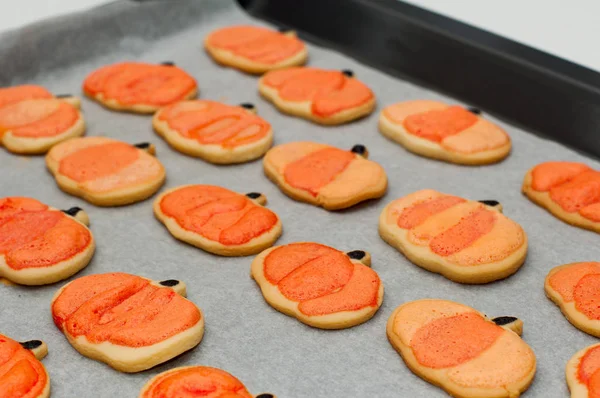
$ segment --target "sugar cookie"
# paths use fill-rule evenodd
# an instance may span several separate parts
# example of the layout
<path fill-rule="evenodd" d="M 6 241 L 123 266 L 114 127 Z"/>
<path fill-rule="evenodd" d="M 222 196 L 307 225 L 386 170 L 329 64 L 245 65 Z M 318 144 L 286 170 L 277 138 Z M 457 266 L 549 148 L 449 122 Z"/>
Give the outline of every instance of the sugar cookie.
<path fill-rule="evenodd" d="M 268 249 L 255 258 L 251 266 L 251 276 L 258 284 L 266 301 L 277 310 L 287 315 L 291 316 L 308 325 L 323 329 L 339 329 L 348 328 L 365 322 L 372 318 L 382 304 L 384 291 L 383 285 L 377 273 L 370 268 L 371 258 L 368 253 L 358 250 L 345 253 L 321 244 L 309 242 L 289 244 Z"/>
<path fill-rule="evenodd" d="M 529 387 L 534 377 L 536 369 L 536 359 L 532 350 L 519 336 L 522 330 L 522 322 L 512 317 L 503 317 L 490 320 L 479 312 L 465 305 L 445 300 L 426 299 L 406 303 L 398 307 L 389 318 L 387 325 L 387 334 L 389 341 L 402 357 L 409 369 L 426 381 L 442 388 L 452 396 L 466 398 L 503 398 L 516 398 Z"/>
<path fill-rule="evenodd" d="M 571 398 L 590 398 L 600 396 L 600 344 L 594 344 L 579 351 L 567 362 L 566 371 L 566 378 L 569 389 L 571 393 Z"/>
<path fill-rule="evenodd" d="M 195 79 L 183 70 L 170 62 L 158 65 L 138 62 L 123 62 L 99 68 L 87 76 L 83 84 L 83 90 L 86 95 L 112 110 L 140 113 L 153 113 L 162 107 L 179 101 L 193 98 L 197 95 L 198 89 Z"/>
<path fill-rule="evenodd" d="M 72 195 L 80 197 L 93 204 L 100 206 L 116 206 L 134 203 L 145 199 L 153 195 L 163 184 L 166 178 L 164 166 L 154 157 L 155 151 L 154 146 L 147 143 L 132 145 L 113 139 L 102 137 L 88 137 L 73 139 L 54 146 L 46 156 L 46 165 L 55 178 L 60 189 Z"/>
<path fill-rule="evenodd" d="M 262 156 L 272 144 L 273 134 L 270 124 L 256 114 L 254 105 L 247 103 L 236 106 L 230 106 L 214 101 L 196 100 L 194 101 L 182 101 L 158 110 L 153 119 L 153 125 L 156 132 L 161 136 L 174 148 L 182 153 L 201 158 L 212 163 L 221 164 L 241 163 L 256 159 Z"/>
<path fill-rule="evenodd" d="M 5 147 L 8 151 L 19 154 L 42 154 L 47 152 L 53 145 L 71 138 L 83 135 L 85 131 L 85 124 L 83 116 L 79 110 L 80 100 L 70 96 L 64 96 L 56 97 L 41 86 L 29 85 L 0 88 L 0 145 Z"/>
<path fill-rule="evenodd" d="M 0 397 L 5 398 L 46 398 L 50 396 L 50 378 L 44 366 L 40 361 L 47 355 L 48 350 L 46 344 L 39 340 L 33 340 L 20 343 L 0 334 Z"/>
<path fill-rule="evenodd" d="M 293 66 L 302 65 L 306 62 L 308 54 L 303 42 L 297 38 L 295 32 L 279 32 L 262 27 L 241 25 L 243 26 L 232 26 L 219 29 L 212 32 L 206 37 L 204 44 L 206 51 L 218 63 L 235 68 L 248 73 L 261 74 L 270 70 Z"/>
<path fill-rule="evenodd" d="M 479 111 L 472 109 L 468 110 L 459 106 L 450 106 L 441 102 L 433 101 L 417 100 L 398 103 L 384 108 L 380 115 L 379 122 L 379 129 L 383 135 L 397 142 L 410 151 L 426 157 L 443 160 L 447 162 L 470 165 L 481 165 L 497 162 L 505 158 L 511 152 L 511 139 L 504 130 L 479 116 Z"/>
<path fill-rule="evenodd" d="M 371 89 L 354 77 L 353 72 L 348 70 L 340 71 L 303 67 L 296 67 L 268 72 L 259 80 L 259 91 L 261 95 L 271 102 L 282 112 L 308 119 L 320 124 L 331 125 L 346 123 L 370 114 L 375 106 L 375 97 Z"/>
<path fill-rule="evenodd" d="M 263 160 L 265 174 L 287 195 L 294 199 L 317 205 L 329 210 L 343 209 L 369 199 L 380 198 L 385 194 L 387 187 L 387 177 L 385 171 L 378 163 L 367 160 L 368 154 L 367 149 L 362 145 L 356 145 L 349 151 L 342 150 L 328 145 L 311 142 L 294 142 L 277 146 L 269 150 Z"/>
<path fill-rule="evenodd" d="M 383 239 L 402 253 L 413 263 L 432 272 L 438 273 L 453 281 L 463 283 L 485 283 L 504 278 L 516 272 L 525 260 L 527 249 L 527 236 L 521 226 L 502 214 L 500 204 L 495 201 L 472 201 L 431 190 L 421 190 L 394 201 L 385 207 L 379 219 L 379 233 Z"/>
<path fill-rule="evenodd" d="M 529 170 L 525 176 L 522 188 L 523 193 L 532 201 L 542 207 L 561 220 L 572 225 L 600 233 L 600 173 L 581 163 L 571 162 L 546 162 L 538 165 Z"/>
<path fill-rule="evenodd" d="M 14 283 L 25 285 L 40 285 L 53 283 L 68 278 L 88 265 L 93 255 L 95 248 L 94 238 L 87 227 L 89 220 L 85 212 L 77 207 L 62 211 L 50 207 L 34 199 L 23 197 L 0 197 L 0 279 L 4 278 Z"/>
<path fill-rule="evenodd" d="M 224 256 L 244 256 L 257 253 L 273 245 L 282 233 L 282 225 L 278 216 L 273 212 L 265 208 L 266 200 L 264 195 L 257 193 L 242 195 L 221 187 L 206 185 L 185 185 L 165 191 L 155 200 L 153 208 L 156 218 L 162 222 L 174 237 L 208 252 Z"/>
<path fill-rule="evenodd" d="M 108 273 L 81 277 L 63 286 L 55 295 L 52 301 L 51 309 L 54 322 L 63 333 L 71 345 L 84 356 L 103 362 L 120 371 L 129 373 L 142 371 L 153 367 L 197 346 L 202 339 L 204 331 L 204 318 L 199 308 L 186 298 L 186 288 L 184 283 L 176 280 L 156 282 L 138 276 L 122 273 Z"/>

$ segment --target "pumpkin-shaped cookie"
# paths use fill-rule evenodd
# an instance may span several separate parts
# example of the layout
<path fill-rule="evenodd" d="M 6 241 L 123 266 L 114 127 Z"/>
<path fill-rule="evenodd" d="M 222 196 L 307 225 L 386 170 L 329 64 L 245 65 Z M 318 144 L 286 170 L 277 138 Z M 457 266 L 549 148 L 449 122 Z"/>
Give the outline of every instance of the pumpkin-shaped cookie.
<path fill-rule="evenodd" d="M 318 243 L 304 242 L 289 244 L 268 249 L 256 257 L 251 266 L 251 275 L 259 285 L 266 301 L 277 310 L 311 326 L 324 329 L 339 329 L 351 327 L 367 321 L 374 315 L 382 304 L 384 289 L 378 274 L 370 268 L 371 259 L 369 254 L 359 250 L 346 253 Z"/>
<path fill-rule="evenodd" d="M 469 110 L 459 106 L 450 106 L 440 102 L 419 100 L 398 103 L 384 108 L 380 115 L 379 122 L 379 128 L 383 135 L 399 143 L 407 149 L 422 156 L 443 160 L 454 163 L 476 165 L 493 163 L 504 159 L 509 153 L 511 149 L 511 139 L 504 130 L 492 123 L 479 116 L 479 112 L 473 109 Z"/>
<path fill-rule="evenodd" d="M 94 238 L 87 227 L 89 220 L 85 212 L 77 207 L 62 211 L 50 207 L 34 199 L 25 197 L 0 197 L 0 277 L 15 283 L 26 285 L 36 285 L 49 284 L 68 278 L 86 266 L 92 258 L 95 248 Z"/>
<path fill-rule="evenodd" d="M 81 277 L 63 286 L 55 295 L 52 301 L 51 309 L 54 322 L 71 344 L 75 348 L 83 355 L 105 363 L 122 372 L 137 372 L 146 370 L 177 356 L 199 344 L 204 334 L 204 317 L 199 308 L 192 302 L 184 298 L 186 294 L 185 283 L 175 280 L 156 282 L 138 276 L 122 273 L 109 273 Z"/>
<path fill-rule="evenodd" d="M 259 93 L 271 102 L 282 112 L 311 120 L 317 123 L 329 125 L 340 124 L 348 122 L 370 114 L 375 106 L 375 97 L 370 88 L 354 77 L 350 70 L 340 71 L 303 67 L 296 67 L 268 72 L 259 80 Z"/>
<path fill-rule="evenodd" d="M 39 340 L 33 340 L 19 343 L 0 333 L 0 398 L 46 398 L 50 396 L 50 378 L 44 366 L 40 361 L 47 355 L 48 351 L 46 344 Z"/>
<path fill-rule="evenodd" d="M 474 309 L 458 303 L 444 300 L 427 299 L 409 302 L 400 306 L 392 313 L 387 324 L 387 335 L 391 344 L 399 353 L 410 370 L 425 380 L 442 388 L 452 396 L 466 398 L 515 398 L 528 388 L 534 377 L 536 369 L 536 359 L 532 350 L 519 336 L 522 331 L 522 322 L 515 317 L 502 317 L 489 320 L 482 314 Z"/>
<path fill-rule="evenodd" d="M 473 201 L 431 190 L 421 190 L 394 201 L 385 207 L 379 219 L 379 233 L 386 242 L 396 248 L 415 264 L 430 271 L 441 274 L 451 280 L 462 283 L 485 283 L 506 277 L 516 272 L 523 263 L 527 252 L 527 237 L 521 226 L 502 214 L 500 204 L 495 201 Z"/>
<path fill-rule="evenodd" d="M 547 210 L 555 216 L 563 221 L 578 227 L 600 232 L 600 172 L 592 169 L 585 164 L 573 162 L 545 162 L 534 167 L 527 172 L 523 184 L 522 190 L 529 199 Z"/>
<path fill-rule="evenodd" d="M 113 139 L 102 137 L 86 137 L 67 141 L 53 147 L 46 156 L 46 165 L 55 178 L 60 189 L 72 195 L 80 197 L 93 204 L 100 206 L 116 206 L 134 203 L 145 199 L 153 195 L 163 184 L 166 178 L 164 166 L 156 159 L 154 146 L 147 143 L 132 145 Z"/>
<path fill-rule="evenodd" d="M 383 168 L 377 163 L 367 159 L 368 153 L 366 148 L 362 145 L 356 145 L 350 150 L 343 150 L 328 145 L 311 142 L 295 142 L 276 146 L 268 151 L 263 160 L 265 174 L 280 187 L 282 191 L 292 198 L 319 206 L 329 210 L 343 209 L 369 199 L 379 198 L 384 195 L 387 188 L 387 177 Z"/>
<path fill-rule="evenodd" d="M 192 101 L 182 101 L 164 108 L 157 112 L 153 119 L 153 125 L 156 132 L 161 136 L 174 148 L 183 153 L 201 158 L 207 161 L 218 164 L 229 164 L 246 162 L 261 157 L 271 145 L 273 140 L 273 134 L 270 124 L 255 114 L 255 107 L 248 103 L 237 106 L 231 106 L 213 101 L 196 100 Z"/>
<path fill-rule="evenodd" d="M 124 62 L 101 67 L 87 76 L 83 84 L 83 90 L 86 95 L 108 108 L 119 111 L 126 111 L 138 113 L 153 113 L 162 107 L 183 100 L 194 98 L 197 94 L 198 88 L 195 79 L 183 70 L 170 62 L 158 65 L 138 62 Z"/>
<path fill-rule="evenodd" d="M 159 374 L 151 379 L 142 389 L 139 398 L 201 398 L 205 397 L 224 398 L 254 398 L 254 397 L 239 380 L 230 374 L 220 369 L 204 366 L 190 366 L 175 368 Z M 256 398 L 276 398 L 271 394 L 260 394 Z"/>
<path fill-rule="evenodd" d="M 571 393 L 571 398 L 594 398 L 600 396 L 600 344 L 594 344 L 579 351 L 567 362 L 566 369 L 566 380 Z"/>
<path fill-rule="evenodd" d="M 79 109 L 80 103 L 78 99 L 68 96 L 56 97 L 42 86 L 27 85 L 5 88 L 0 88 L 0 144 L 11 152 L 21 154 L 40 154 L 45 153 L 54 145 L 67 139 L 83 135 L 85 130 L 85 124 L 83 116 Z"/>
<path fill-rule="evenodd" d="M 188 185 L 174 188 L 162 193 L 154 202 L 154 214 L 167 228 L 171 234 L 178 239 L 214 254 L 225 256 L 243 256 L 258 253 L 268 247 L 272 246 L 282 233 L 282 225 L 278 216 L 273 212 L 265 208 L 266 200 L 265 196 L 258 193 L 239 194 L 224 188 L 208 185 Z"/>
<path fill-rule="evenodd" d="M 270 70 L 305 64 L 307 57 L 307 51 L 303 42 L 299 40 L 294 32 L 280 32 L 261 27 L 241 25 L 227 27 L 215 30 L 208 35 L 204 42 L 205 49 L 214 60 L 221 64 L 241 70 L 248 73 L 261 74 Z"/>

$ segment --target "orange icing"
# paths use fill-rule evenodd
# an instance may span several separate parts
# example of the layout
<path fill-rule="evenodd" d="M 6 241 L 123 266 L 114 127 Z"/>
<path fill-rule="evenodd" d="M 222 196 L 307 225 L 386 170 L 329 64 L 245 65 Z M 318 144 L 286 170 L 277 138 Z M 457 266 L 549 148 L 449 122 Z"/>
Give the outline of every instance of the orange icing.
<path fill-rule="evenodd" d="M 272 71 L 267 73 L 262 80 L 264 84 L 277 90 L 280 98 L 287 101 L 296 102 L 311 102 L 311 110 L 314 115 L 321 117 L 330 117 L 337 113 L 363 105 L 374 98 L 372 91 L 365 85 L 354 78 L 350 78 L 338 71 L 325 70 L 313 68 L 290 68 L 279 71 Z"/>
<path fill-rule="evenodd" d="M 404 121 L 404 126 L 409 133 L 434 142 L 440 142 L 445 138 L 459 133 L 474 125 L 478 120 L 477 116 L 461 107 L 457 106 L 451 106 L 442 110 L 431 110 L 410 115 Z"/>
<path fill-rule="evenodd" d="M 63 133 L 75 124 L 79 119 L 79 114 L 76 108 L 65 102 L 54 99 L 38 99 L 34 100 L 27 100 L 16 103 L 0 108 L 0 136 L 10 130 L 14 136 L 35 138 L 36 137 L 52 137 Z"/>
<path fill-rule="evenodd" d="M 584 384 L 588 383 L 593 374 L 600 370 L 600 346 L 596 346 L 588 350 L 581 358 L 579 363 L 577 376 L 579 381 Z"/>
<path fill-rule="evenodd" d="M 361 264 L 352 263 L 347 255 L 330 247 L 314 243 L 297 243 L 280 247 L 272 251 L 264 260 L 264 275 L 268 282 L 278 286 L 279 291 L 288 299 L 299 303 L 298 309 L 304 314 L 310 316 L 326 315 L 343 311 L 356 311 L 366 307 L 377 305 L 380 280 L 377 274 L 368 267 Z"/>
<path fill-rule="evenodd" d="M 184 229 L 199 234 L 208 239 L 219 242 L 224 245 L 241 245 L 271 230 L 278 223 L 278 217 L 271 211 L 253 202 L 247 197 L 217 186 L 201 185 L 193 185 L 178 189 L 164 196 L 160 203 L 161 210 L 166 216 L 171 217 Z"/>
<path fill-rule="evenodd" d="M 108 342 L 118 345 L 132 347 L 140 347 L 149 346 L 163 341 L 196 325 L 201 320 L 201 313 L 195 305 L 168 288 L 164 288 L 153 285 L 146 279 L 132 275 L 121 273 L 112 273 L 87 276 L 77 279 L 66 286 L 52 304 L 52 313 L 55 324 L 64 332 L 74 337 L 85 336 L 90 343 Z"/>
<path fill-rule="evenodd" d="M 600 274 L 600 263 L 592 262 L 583 262 L 581 263 L 575 263 L 565 267 L 563 267 L 549 277 L 548 282 L 552 289 L 558 293 L 562 297 L 565 302 L 572 302 L 574 299 L 574 291 L 576 286 L 584 276 L 592 274 Z"/>
<path fill-rule="evenodd" d="M 307 191 L 312 195 L 316 197 L 320 189 L 334 180 L 336 176 L 343 172 L 356 157 L 354 153 L 331 147 L 328 147 L 311 153 L 287 165 L 284 170 L 284 177 L 287 183 L 295 188 L 301 189 Z"/>
<path fill-rule="evenodd" d="M 410 341 L 410 345 L 417 360 L 421 365 L 431 368 L 438 369 L 452 367 L 465 363 L 477 357 L 489 348 L 505 331 L 496 325 L 486 320 L 480 315 L 474 312 L 469 312 L 449 317 L 442 317 L 425 324 L 417 330 Z"/>
<path fill-rule="evenodd" d="M 254 142 L 266 136 L 271 127 L 265 120 L 240 107 L 226 105 L 211 101 L 184 101 L 164 108 L 161 112 L 159 118 L 168 123 L 169 127 L 173 129 L 183 137 L 195 140 L 202 144 L 213 145 L 219 145 L 226 148 L 232 148 Z"/>
<path fill-rule="evenodd" d="M 46 210 L 47 206 L 32 199 L 13 197 L 0 200 L 0 254 L 5 256 L 5 260 L 8 266 L 15 270 L 53 266 L 76 255 L 85 249 L 91 243 L 91 234 L 85 227 L 59 211 Z"/>
<path fill-rule="evenodd" d="M 585 171 L 590 170 L 590 168 L 584 164 L 571 162 L 546 162 L 536 166 L 532 171 L 532 187 L 537 191 L 548 191 L 553 187 L 557 186 L 569 181 L 578 175 Z"/>
<path fill-rule="evenodd" d="M 550 189 L 550 197 L 567 212 L 574 212 L 579 210 L 584 207 L 600 201 L 600 172 L 592 170 L 588 170 L 576 176 L 569 181 Z"/>
<path fill-rule="evenodd" d="M 29 85 L 18 86 L 5 88 L 0 88 L 0 108 L 22 101 L 30 99 L 46 99 L 53 98 L 53 95 L 47 90 L 41 86 Z"/>
<path fill-rule="evenodd" d="M 495 218 L 495 214 L 491 211 L 483 208 L 475 212 L 464 218 L 457 224 L 444 231 L 432 239 L 430 243 L 430 247 L 433 252 L 442 256 L 449 256 L 469 247 L 478 239 L 490 232 L 494 226 Z"/>
<path fill-rule="evenodd" d="M 228 50 L 238 56 L 257 62 L 265 64 L 275 64 L 292 57 L 304 49 L 304 44 L 298 39 L 269 29 L 250 26 L 234 26 L 217 30 L 209 35 L 207 39 L 207 44 L 211 46 L 224 50 Z"/>
<path fill-rule="evenodd" d="M 590 319 L 595 320 L 600 320 L 600 274 L 589 274 L 582 277 L 578 282 L 574 289 L 573 294 L 576 309 Z"/>
<path fill-rule="evenodd" d="M 142 396 L 142 398 L 197 398 L 201 397 L 210 398 L 251 398 L 253 397 L 239 380 L 228 373 L 222 370 L 214 368 L 201 366 L 197 366 L 188 368 L 179 369 L 159 375 L 152 383 Z"/>
<path fill-rule="evenodd" d="M 29 351 L 25 349 L 17 342 L 5 336 L 0 334 L 0 398 L 35 398 L 41 395 L 45 388 L 48 381 L 48 377 L 44 368 L 40 361 Z"/>
<path fill-rule="evenodd" d="M 406 208 L 400 215 L 397 222 L 399 227 L 405 229 L 411 229 L 420 225 L 432 216 L 442 212 L 460 203 L 466 202 L 466 200 L 455 196 L 444 196 L 442 197 L 424 201 L 420 203 L 418 203 Z"/>
<path fill-rule="evenodd" d="M 157 65 L 132 62 L 126 62 L 103 67 L 90 74 L 84 81 L 83 88 L 88 95 L 95 96 L 101 94 L 106 99 L 114 100 L 124 105 L 134 105 L 138 104 L 158 106 L 163 106 L 184 99 L 190 92 L 196 88 L 196 83 L 194 79 L 180 68 L 173 66 Z"/>

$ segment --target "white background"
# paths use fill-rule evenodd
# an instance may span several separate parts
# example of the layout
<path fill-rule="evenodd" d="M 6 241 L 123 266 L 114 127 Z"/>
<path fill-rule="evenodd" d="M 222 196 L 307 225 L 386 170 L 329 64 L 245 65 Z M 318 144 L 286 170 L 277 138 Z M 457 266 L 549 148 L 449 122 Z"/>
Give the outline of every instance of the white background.
<path fill-rule="evenodd" d="M 521 42 L 600 71 L 600 0 L 406 0 L 416 5 L 419 5 Z M 0 31 L 11 29 L 47 17 L 84 9 L 97 5 L 111 2 L 113 0 L 0 0 Z"/>

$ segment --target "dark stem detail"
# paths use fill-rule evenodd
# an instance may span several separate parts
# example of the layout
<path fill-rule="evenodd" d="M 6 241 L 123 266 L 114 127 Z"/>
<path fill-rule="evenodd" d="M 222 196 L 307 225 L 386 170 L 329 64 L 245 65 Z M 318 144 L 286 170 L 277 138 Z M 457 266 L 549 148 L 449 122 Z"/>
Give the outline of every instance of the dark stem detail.
<path fill-rule="evenodd" d="M 354 76 L 354 72 L 351 70 L 346 69 L 341 71 L 344 75 L 348 77 L 352 77 Z"/>
<path fill-rule="evenodd" d="M 251 110 L 255 108 L 255 105 L 251 103 L 241 103 L 239 106 L 246 109 Z"/>
<path fill-rule="evenodd" d="M 261 394 L 255 397 L 258 398 L 274 398 L 274 395 L 272 394 L 266 393 L 262 393 L 264 394 Z"/>
<path fill-rule="evenodd" d="M 247 193 L 246 195 L 248 198 L 255 199 L 259 198 L 262 194 L 261 193 L 253 192 L 249 192 L 251 193 Z"/>
<path fill-rule="evenodd" d="M 351 259 L 360 260 L 362 260 L 366 255 L 365 251 L 359 250 L 355 250 L 346 253 Z"/>
<path fill-rule="evenodd" d="M 494 200 L 480 200 L 479 202 L 484 204 L 488 206 L 494 207 L 499 205 L 500 203 L 498 201 Z"/>
<path fill-rule="evenodd" d="M 355 153 L 359 155 L 363 155 L 365 154 L 367 150 L 365 146 L 360 144 L 359 144 L 352 146 L 351 152 Z"/>
<path fill-rule="evenodd" d="M 160 285 L 168 287 L 172 287 L 178 285 L 180 282 L 178 280 L 170 279 L 168 280 L 166 280 L 159 282 Z"/>
<path fill-rule="evenodd" d="M 492 319 L 492 320 L 496 325 L 501 326 L 507 325 L 514 322 L 518 320 L 518 318 L 510 316 L 500 316 L 502 317 L 497 317 Z"/>
<path fill-rule="evenodd" d="M 161 65 L 166 66 L 175 66 L 175 63 L 172 61 L 164 61 L 166 62 L 161 62 Z"/>
<path fill-rule="evenodd" d="M 82 210 L 80 207 L 72 207 L 66 210 L 63 210 L 61 211 L 68 215 L 74 217 Z"/>
<path fill-rule="evenodd" d="M 31 341 L 21 342 L 20 343 L 20 344 L 24 349 L 31 350 L 35 349 L 39 347 L 43 344 L 42 341 L 38 340 L 29 340 Z"/>
<path fill-rule="evenodd" d="M 290 32 L 290 29 L 283 27 L 279 27 L 278 29 L 278 33 L 279 32 L 283 34 Z"/>
<path fill-rule="evenodd" d="M 142 142 L 144 143 L 140 143 L 133 145 L 137 148 L 142 149 L 146 149 L 150 147 L 150 143 L 146 142 Z"/>
<path fill-rule="evenodd" d="M 72 94 L 59 94 L 54 96 L 57 98 L 68 98 L 72 97 Z"/>
<path fill-rule="evenodd" d="M 483 112 L 478 108 L 474 107 L 468 107 L 467 110 L 472 113 L 478 115 L 479 115 Z"/>

